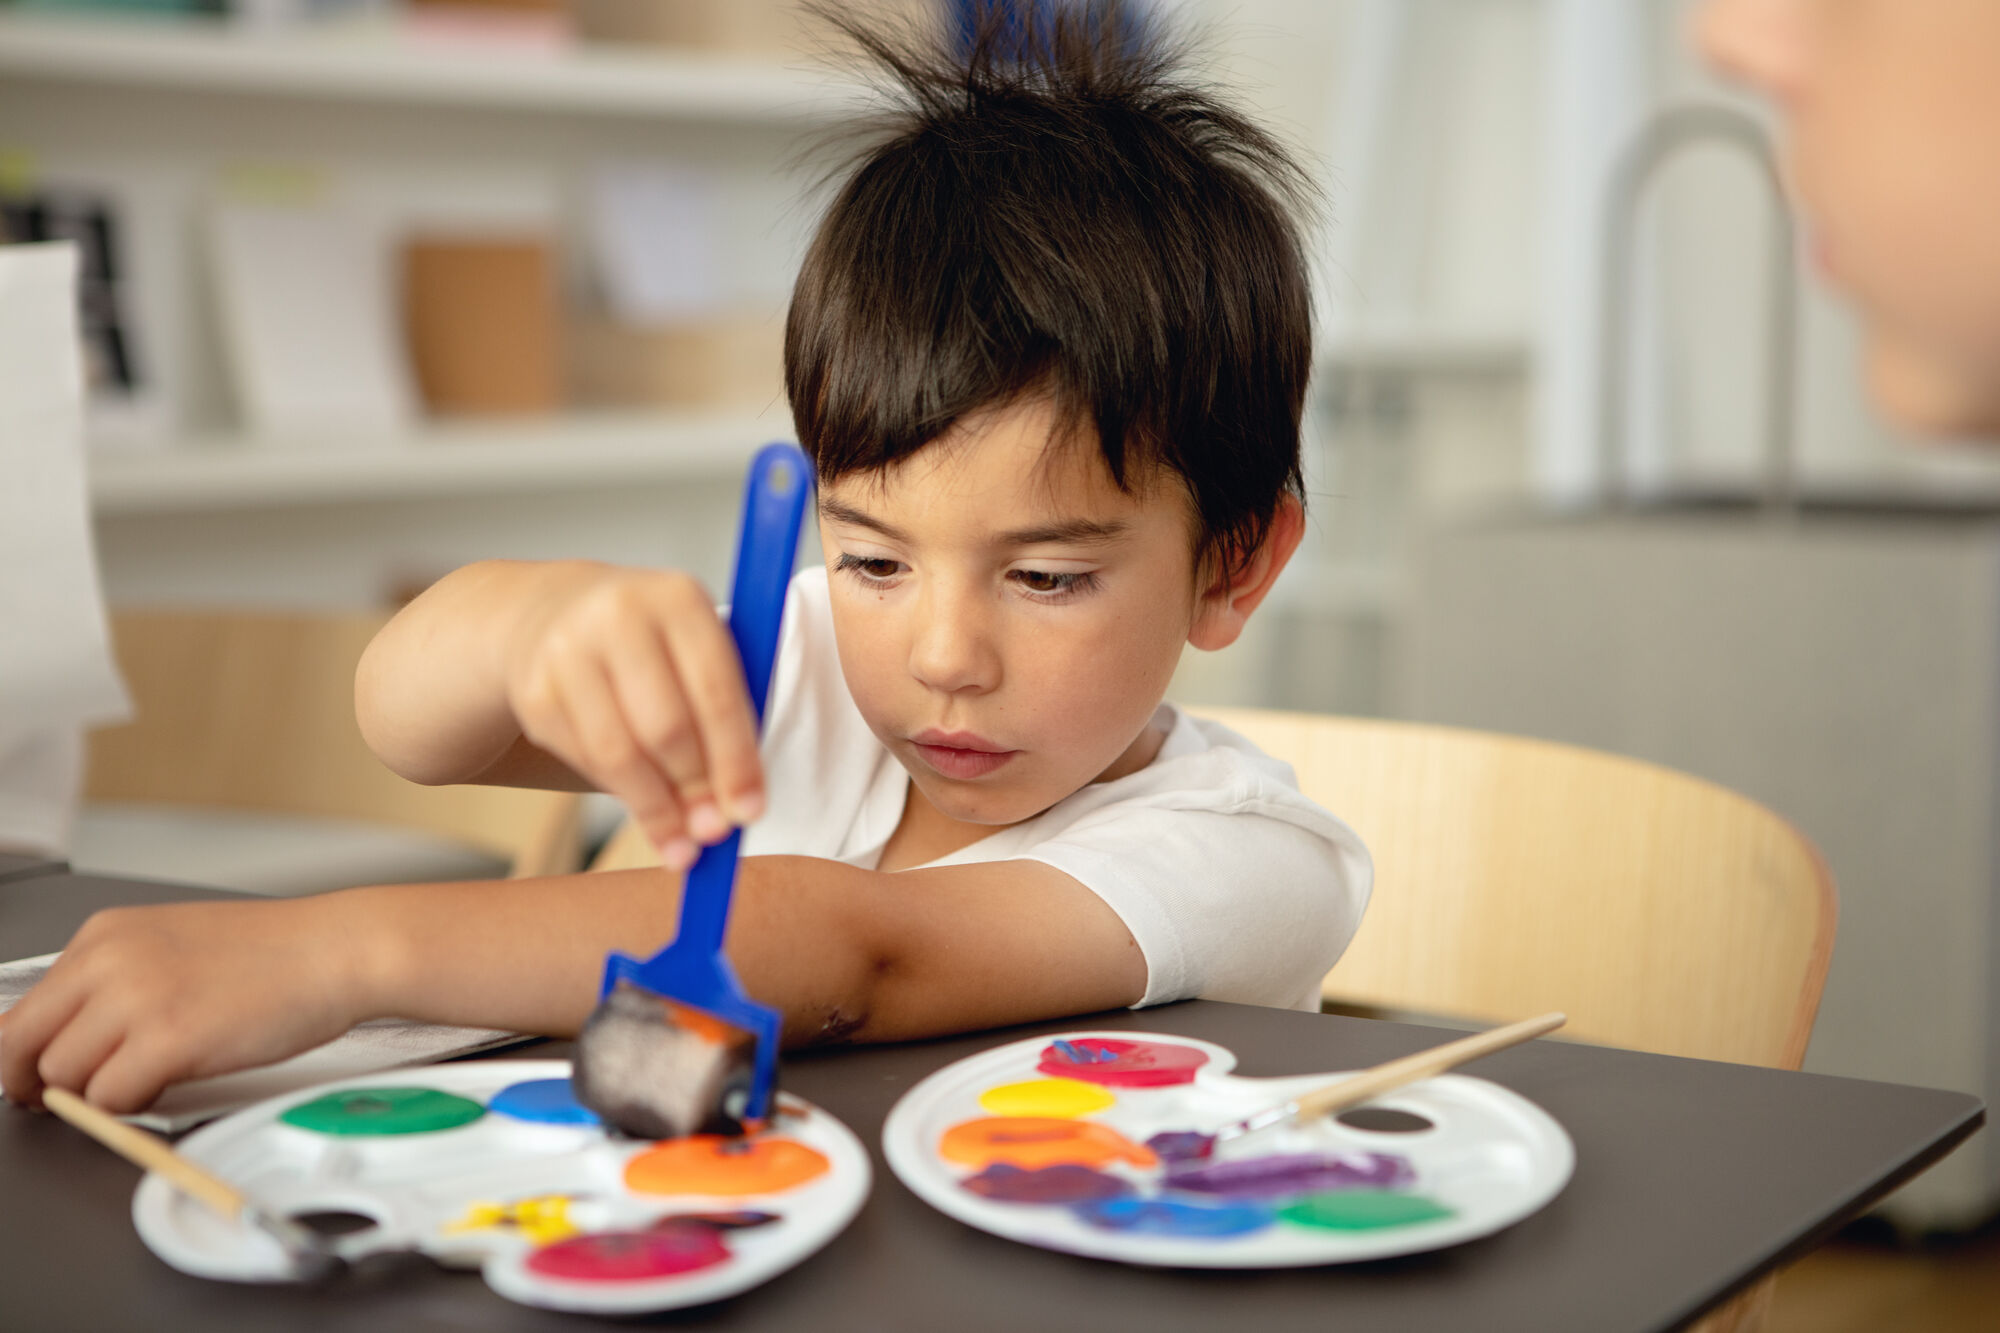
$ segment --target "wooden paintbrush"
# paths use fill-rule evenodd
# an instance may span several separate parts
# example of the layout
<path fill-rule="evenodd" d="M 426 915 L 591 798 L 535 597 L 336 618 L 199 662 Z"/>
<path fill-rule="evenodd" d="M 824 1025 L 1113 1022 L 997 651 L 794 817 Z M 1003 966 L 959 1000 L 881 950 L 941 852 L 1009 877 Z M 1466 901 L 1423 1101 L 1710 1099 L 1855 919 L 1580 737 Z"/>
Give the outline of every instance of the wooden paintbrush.
<path fill-rule="evenodd" d="M 1557 1029 L 1567 1021 L 1562 1012 L 1552 1012 L 1395 1059 L 1312 1090 L 1218 1130 L 1202 1155 L 1206 1156 L 1215 1146 L 1260 1130 L 1286 1123 L 1301 1123 L 1370 1101 L 1388 1092 Z"/>
<path fill-rule="evenodd" d="M 145 1130 L 129 1125 L 62 1088 L 43 1088 L 43 1103 L 50 1111 L 136 1165 L 155 1173 L 226 1219 L 246 1222 L 263 1230 L 282 1247 L 302 1280 L 314 1280 L 332 1273 L 344 1263 L 322 1237 L 288 1219 L 263 1209 L 242 1191 L 177 1153 L 168 1142 Z"/>

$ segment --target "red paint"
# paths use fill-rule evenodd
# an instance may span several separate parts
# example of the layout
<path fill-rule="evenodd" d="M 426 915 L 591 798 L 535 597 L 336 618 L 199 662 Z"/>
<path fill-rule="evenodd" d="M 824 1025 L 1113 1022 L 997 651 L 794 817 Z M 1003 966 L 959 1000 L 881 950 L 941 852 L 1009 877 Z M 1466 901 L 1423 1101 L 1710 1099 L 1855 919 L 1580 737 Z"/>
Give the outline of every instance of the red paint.
<path fill-rule="evenodd" d="M 646 1281 L 701 1270 L 729 1259 L 729 1251 L 713 1228 L 686 1226 L 647 1231 L 607 1232 L 579 1235 L 535 1250 L 526 1260 L 526 1269 L 539 1276 L 578 1282 L 615 1283 Z"/>
<path fill-rule="evenodd" d="M 1197 1069 L 1206 1064 L 1210 1056 L 1198 1049 L 1173 1043 L 1088 1037 L 1069 1040 L 1067 1044 L 1083 1055 L 1083 1059 L 1073 1058 L 1054 1043 L 1044 1048 L 1038 1070 L 1045 1075 L 1083 1080 L 1116 1087 L 1161 1087 L 1193 1082 Z"/>

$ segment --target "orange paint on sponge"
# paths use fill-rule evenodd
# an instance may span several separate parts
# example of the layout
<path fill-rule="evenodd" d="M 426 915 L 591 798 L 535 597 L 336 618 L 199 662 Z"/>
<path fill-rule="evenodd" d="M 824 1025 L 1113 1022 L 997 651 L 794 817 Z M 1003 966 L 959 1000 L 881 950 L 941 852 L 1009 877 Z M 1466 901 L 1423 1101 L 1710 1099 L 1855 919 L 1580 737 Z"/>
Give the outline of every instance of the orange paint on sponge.
<path fill-rule="evenodd" d="M 968 1121 L 952 1127 L 943 1135 L 938 1152 L 945 1161 L 980 1169 L 1000 1162 L 1030 1170 L 1064 1164 L 1098 1167 L 1121 1161 L 1143 1169 L 1157 1164 L 1154 1152 L 1099 1123 L 1065 1118 L 1037 1117 L 994 1117 Z"/>
<path fill-rule="evenodd" d="M 634 1192 L 659 1195 L 697 1195 L 732 1197 L 773 1194 L 798 1187 L 826 1173 L 831 1167 L 825 1155 L 796 1140 L 781 1138 L 741 1138 L 712 1135 L 696 1135 L 662 1143 L 632 1158 L 625 1167 L 624 1184 Z"/>

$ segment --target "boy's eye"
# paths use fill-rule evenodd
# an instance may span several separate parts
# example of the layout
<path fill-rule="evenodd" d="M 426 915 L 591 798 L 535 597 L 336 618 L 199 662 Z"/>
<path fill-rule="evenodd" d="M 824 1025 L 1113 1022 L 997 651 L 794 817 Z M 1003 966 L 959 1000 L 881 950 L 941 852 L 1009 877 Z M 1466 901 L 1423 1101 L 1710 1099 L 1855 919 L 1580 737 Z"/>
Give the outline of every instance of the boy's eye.
<path fill-rule="evenodd" d="M 1096 577 L 1095 573 L 1065 573 L 1030 570 L 1015 570 L 1011 576 L 1018 584 L 1030 592 L 1047 597 L 1081 594 L 1095 586 Z"/>
<path fill-rule="evenodd" d="M 884 581 L 893 578 L 900 568 L 900 562 L 886 558 L 857 556 L 843 553 L 836 562 L 837 571 L 854 573 L 865 580 Z"/>

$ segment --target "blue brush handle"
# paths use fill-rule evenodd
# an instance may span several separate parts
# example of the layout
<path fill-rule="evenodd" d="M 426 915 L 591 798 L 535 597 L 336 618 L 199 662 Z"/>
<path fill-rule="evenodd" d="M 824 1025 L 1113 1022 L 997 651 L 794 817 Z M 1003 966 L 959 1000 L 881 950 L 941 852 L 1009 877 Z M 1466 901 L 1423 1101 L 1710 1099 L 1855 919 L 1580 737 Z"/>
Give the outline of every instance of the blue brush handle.
<path fill-rule="evenodd" d="M 748 479 L 729 612 L 729 628 L 741 658 L 750 700 L 761 728 L 778 646 L 783 606 L 794 565 L 798 536 L 811 481 L 810 464 L 794 444 L 774 443 L 761 450 L 753 461 Z M 740 830 L 704 849 L 686 876 L 676 945 L 711 954 L 720 952 L 727 920 L 740 841 Z"/>

